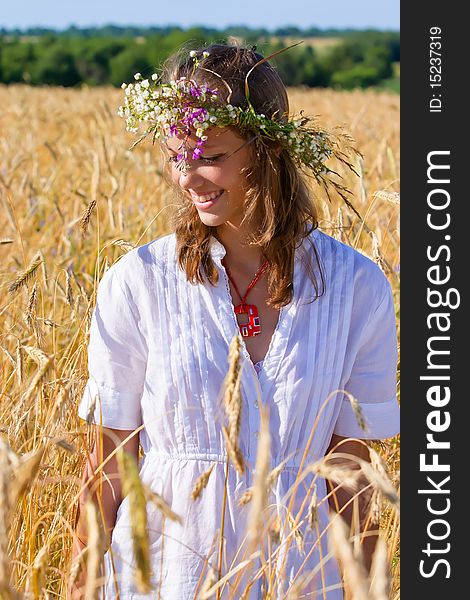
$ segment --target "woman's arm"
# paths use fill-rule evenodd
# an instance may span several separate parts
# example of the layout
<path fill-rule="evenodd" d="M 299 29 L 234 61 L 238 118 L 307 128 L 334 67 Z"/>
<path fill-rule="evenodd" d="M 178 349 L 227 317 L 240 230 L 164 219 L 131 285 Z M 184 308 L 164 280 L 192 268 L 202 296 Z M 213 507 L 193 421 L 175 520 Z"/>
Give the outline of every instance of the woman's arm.
<path fill-rule="evenodd" d="M 112 531 L 115 525 L 117 512 L 122 500 L 122 487 L 115 455 L 103 466 L 102 470 L 96 473 L 97 468 L 104 463 L 110 454 L 131 434 L 133 430 L 120 430 L 101 427 L 95 425 L 91 427 L 92 445 L 92 450 L 83 472 L 82 479 L 82 486 L 87 484 L 80 496 L 74 543 L 72 553 L 73 562 L 87 545 L 87 528 L 85 508 L 86 503 L 89 498 L 95 503 L 98 514 L 103 516 L 103 531 L 106 541 L 106 547 L 110 543 Z M 86 570 L 84 564 L 76 581 L 72 586 L 70 591 L 72 600 L 79 600 L 84 597 L 84 586 L 86 579 Z M 122 446 L 138 463 L 139 437 L 136 433 Z"/>
<path fill-rule="evenodd" d="M 330 490 L 335 490 L 329 497 L 330 509 L 341 514 L 347 525 L 351 526 L 353 515 L 353 502 L 348 503 L 353 497 L 357 495 L 359 510 L 360 529 L 362 533 L 369 532 L 363 537 L 362 545 L 365 567 L 369 573 L 372 559 L 378 537 L 378 525 L 370 523 L 369 513 L 372 490 L 368 489 L 369 481 L 363 476 L 358 476 L 358 489 L 353 491 L 346 489 L 341 485 L 328 483 Z M 333 434 L 327 453 L 335 453 L 348 454 L 370 463 L 370 457 L 368 447 L 369 442 L 350 439 Z M 350 469 L 356 470 L 360 467 L 353 458 L 349 459 L 339 457 L 334 459 L 334 464 L 344 466 Z"/>

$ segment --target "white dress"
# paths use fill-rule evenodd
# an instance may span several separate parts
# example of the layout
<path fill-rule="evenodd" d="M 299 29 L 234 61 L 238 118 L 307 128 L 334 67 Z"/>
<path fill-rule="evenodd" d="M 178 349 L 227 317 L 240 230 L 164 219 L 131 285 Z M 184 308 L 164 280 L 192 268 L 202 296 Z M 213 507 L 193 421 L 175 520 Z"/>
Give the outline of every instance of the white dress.
<path fill-rule="evenodd" d="M 145 424 L 139 438 L 145 455 L 140 464 L 140 478 L 164 499 L 182 519 L 182 525 L 165 519 L 162 561 L 162 516 L 151 502 L 147 506 L 154 592 L 141 594 L 134 583 L 133 554 L 128 501 L 124 498 L 119 508 L 111 542 L 121 599 L 189 600 L 194 598 L 205 559 L 216 568 L 226 455 L 222 431 L 221 389 L 228 366 L 228 347 L 238 328 L 222 259 L 226 252 L 222 244 L 211 237 L 211 253 L 219 274 L 218 286 L 188 284 L 184 272 L 176 265 L 176 239 L 173 233 L 129 252 L 107 271 L 99 286 L 89 345 L 89 379 L 78 411 L 80 418 L 100 422 L 106 427 L 130 430 Z M 333 433 L 360 438 L 387 438 L 399 432 L 399 412 L 396 394 L 397 345 L 393 299 L 389 282 L 377 265 L 360 253 L 316 229 L 295 251 L 294 300 L 283 308 L 266 356 L 256 370 L 242 342 L 242 391 L 243 401 L 240 446 L 248 469 L 242 477 L 230 464 L 224 534 L 225 545 L 222 575 L 243 560 L 246 549 L 245 524 L 250 505 L 238 507 L 238 500 L 252 482 L 260 423 L 259 400 L 269 407 L 272 467 L 288 460 L 271 492 L 270 507 L 287 523 L 285 495 L 296 479 L 303 451 L 315 422 L 318 418 L 308 459 L 310 463 L 324 456 Z M 296 576 L 314 570 L 316 575 L 307 590 L 318 590 L 307 598 L 343 599 L 337 562 L 328 555 L 327 532 L 318 538 L 304 519 L 301 526 L 303 548 L 292 542 L 285 557 L 285 578 L 278 577 L 277 592 L 280 599 Z M 312 255 L 312 240 L 320 254 L 326 281 L 326 293 L 312 303 L 314 288 L 305 271 L 305 260 Z M 324 479 L 316 479 L 318 531 L 323 533 L 328 524 L 328 506 Z M 197 502 L 190 499 L 195 480 L 215 463 L 206 489 Z M 348 397 L 340 390 L 346 390 L 359 401 L 367 427 L 365 431 L 358 425 Z M 104 556 L 108 579 L 104 598 L 116 598 L 108 553 Z M 298 489 L 292 511 L 295 516 L 307 491 L 303 483 Z M 262 599 L 261 578 L 252 586 L 250 599 Z M 235 576 L 221 595 L 228 599 Z M 94 414 L 88 414 L 93 397 L 98 397 Z M 247 578 L 231 597 L 240 598 Z M 257 561 L 248 577 L 256 581 Z M 312 476 L 304 481 L 307 486 L 313 481 Z M 281 536 L 281 550 L 286 547 Z"/>

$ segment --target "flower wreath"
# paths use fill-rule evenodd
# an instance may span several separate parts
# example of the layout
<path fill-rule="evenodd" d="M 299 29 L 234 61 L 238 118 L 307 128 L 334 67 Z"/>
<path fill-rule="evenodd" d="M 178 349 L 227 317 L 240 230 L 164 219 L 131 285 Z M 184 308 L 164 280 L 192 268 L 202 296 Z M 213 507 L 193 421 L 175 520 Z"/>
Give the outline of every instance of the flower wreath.
<path fill-rule="evenodd" d="M 254 65 L 245 78 L 245 94 L 248 105 L 247 109 L 232 105 L 221 99 L 217 90 L 195 81 L 194 72 L 200 65 L 196 51 L 189 52 L 194 64 L 190 78 L 183 77 L 163 84 L 157 72 L 145 80 L 139 72 L 134 75 L 135 83 L 122 84 L 125 94 L 124 104 L 119 107 L 118 115 L 126 119 L 126 129 L 137 134 L 141 125 L 147 126 L 145 131 L 133 145 L 132 148 L 150 134 L 155 139 L 167 139 L 172 136 L 182 137 L 183 141 L 177 157 L 177 165 L 184 173 L 189 167 L 188 156 L 197 161 L 203 154 L 204 143 L 207 139 L 206 130 L 212 126 L 223 127 L 234 126 L 243 134 L 252 134 L 276 142 L 294 159 L 298 166 L 306 167 L 328 194 L 331 185 L 352 209 L 357 212 L 348 199 L 349 191 L 330 175 L 339 175 L 325 164 L 328 159 L 335 157 L 357 174 L 349 159 L 350 152 L 361 155 L 351 144 L 351 139 L 344 132 L 340 135 L 327 132 L 314 125 L 314 119 L 302 114 L 277 120 L 256 112 L 249 99 L 248 77 L 255 67 L 289 48 L 284 48 Z M 198 142 L 193 149 L 186 143 L 193 134 Z M 345 152 L 339 149 L 345 142 L 347 147 Z M 209 52 L 202 52 L 203 59 L 209 56 Z"/>

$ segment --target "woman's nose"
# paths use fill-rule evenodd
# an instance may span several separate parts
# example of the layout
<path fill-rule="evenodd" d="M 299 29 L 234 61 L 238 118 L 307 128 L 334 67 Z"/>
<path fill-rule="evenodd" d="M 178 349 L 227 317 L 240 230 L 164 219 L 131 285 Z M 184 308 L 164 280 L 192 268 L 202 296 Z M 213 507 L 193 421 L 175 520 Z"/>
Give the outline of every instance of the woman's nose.
<path fill-rule="evenodd" d="M 196 161 L 189 160 L 185 167 L 181 170 L 179 175 L 178 182 L 181 188 L 186 190 L 191 189 L 196 189 L 202 183 L 203 179 L 199 173 L 199 169 L 195 163 Z"/>

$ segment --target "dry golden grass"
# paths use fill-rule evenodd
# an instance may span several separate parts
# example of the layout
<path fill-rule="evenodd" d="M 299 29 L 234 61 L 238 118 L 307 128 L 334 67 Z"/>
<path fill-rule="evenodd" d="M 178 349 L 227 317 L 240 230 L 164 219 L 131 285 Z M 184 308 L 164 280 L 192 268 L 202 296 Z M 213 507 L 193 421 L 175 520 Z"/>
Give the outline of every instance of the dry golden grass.
<path fill-rule="evenodd" d="M 63 90 L 0 86 L 0 279 L 1 293 L 0 388 L 0 593 L 1 597 L 66 598 L 70 556 L 79 480 L 87 450 L 85 431 L 75 413 L 86 378 L 86 350 L 89 325 L 97 283 L 108 266 L 127 250 L 168 232 L 168 218 L 172 210 L 172 196 L 162 177 L 162 167 L 157 149 L 145 144 L 128 153 L 132 140 L 115 114 L 122 97 L 120 90 L 102 89 Z M 290 90 L 292 109 L 320 115 L 326 127 L 343 123 L 355 139 L 365 159 L 357 161 L 358 178 L 347 174 L 346 185 L 353 191 L 355 207 L 365 219 L 362 223 L 344 205 L 319 202 L 322 229 L 374 258 L 388 276 L 398 301 L 399 271 L 399 98 L 387 93 Z M 387 586 L 384 562 L 392 566 L 391 598 L 399 598 L 399 520 L 392 502 L 381 502 L 381 526 L 388 545 L 377 558 L 370 597 L 384 599 Z M 395 489 L 399 481 L 399 443 L 396 438 L 375 446 L 384 463 L 376 459 L 368 476 L 379 485 L 382 496 L 395 497 L 382 471 L 385 463 Z M 217 583 L 213 572 L 207 572 L 202 580 L 205 593 Z M 284 524 L 270 523 L 265 534 L 275 540 Z M 229 428 L 234 442 L 238 428 L 238 415 L 234 414 Z M 309 509 L 311 527 L 315 527 L 315 501 Z M 300 579 L 290 597 L 302 596 Z M 19 498 L 11 497 L 11 482 L 15 480 Z M 345 561 L 355 557 L 343 548 Z"/>

